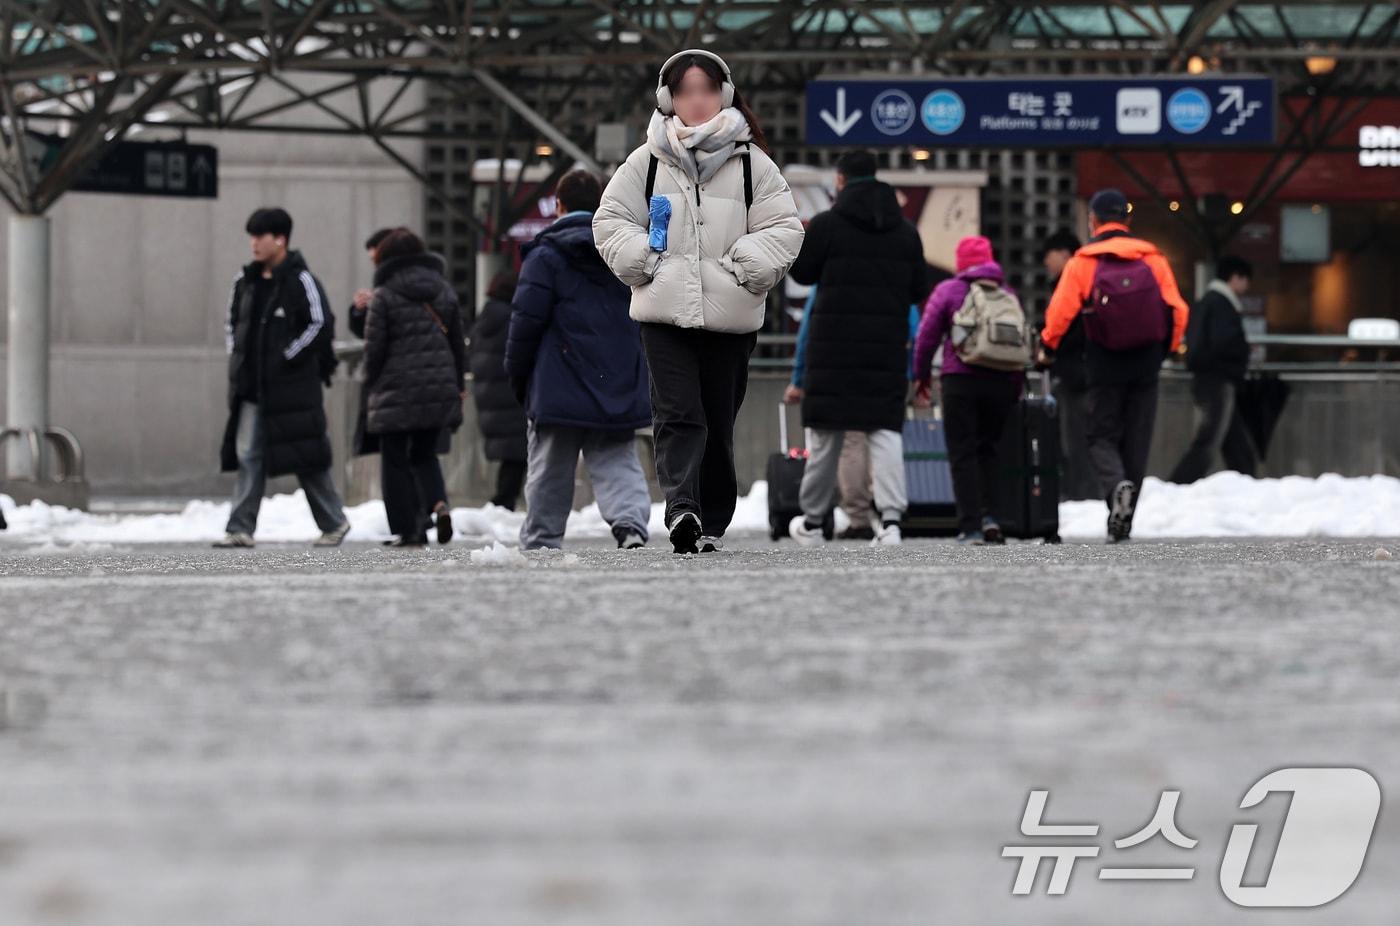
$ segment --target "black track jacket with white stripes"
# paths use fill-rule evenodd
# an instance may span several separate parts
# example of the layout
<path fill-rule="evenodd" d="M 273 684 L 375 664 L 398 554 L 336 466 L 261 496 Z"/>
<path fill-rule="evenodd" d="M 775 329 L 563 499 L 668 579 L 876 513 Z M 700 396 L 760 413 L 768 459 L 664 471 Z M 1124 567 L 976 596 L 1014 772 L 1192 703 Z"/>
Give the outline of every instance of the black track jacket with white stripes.
<path fill-rule="evenodd" d="M 260 309 L 253 305 L 254 282 L 264 269 L 257 262 L 245 266 L 234 282 L 225 321 L 226 345 L 229 351 L 228 394 L 230 416 L 220 456 L 223 471 L 237 470 L 236 438 L 239 412 L 243 400 L 239 387 L 243 369 L 253 351 L 259 359 L 256 400 L 263 420 L 264 460 L 268 476 L 316 472 L 330 467 L 331 455 L 323 403 L 319 350 L 321 338 L 329 337 L 331 327 L 328 303 L 323 287 L 308 268 L 300 252 L 292 250 L 272 272 L 273 286 L 268 304 Z"/>

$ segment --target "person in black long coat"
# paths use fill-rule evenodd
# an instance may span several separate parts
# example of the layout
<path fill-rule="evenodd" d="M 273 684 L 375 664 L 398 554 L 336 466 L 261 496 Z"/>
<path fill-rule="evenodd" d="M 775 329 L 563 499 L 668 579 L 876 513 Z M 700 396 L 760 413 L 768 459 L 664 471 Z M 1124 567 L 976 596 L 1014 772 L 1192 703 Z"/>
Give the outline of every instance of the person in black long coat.
<path fill-rule="evenodd" d="M 813 217 L 789 277 L 801 284 L 818 286 L 810 315 L 803 382 L 800 389 L 803 423 L 808 430 L 809 455 L 800 492 L 803 515 L 790 523 L 790 534 L 803 545 L 823 542 L 825 524 L 833 509 L 838 463 L 846 431 L 866 432 L 880 522 L 875 543 L 896 545 L 902 541 L 899 524 L 907 506 L 902 435 L 909 384 L 909 307 L 927 296 L 927 268 L 918 231 L 904 216 L 894 188 L 875 178 L 877 161 L 871 152 L 858 150 L 843 155 L 837 166 L 837 198 L 832 208 Z"/>
<path fill-rule="evenodd" d="M 470 337 L 469 355 L 473 381 L 473 393 L 478 412 L 478 425 L 483 438 L 485 455 L 488 460 L 499 461 L 493 505 L 514 511 L 524 485 L 527 472 L 527 420 L 525 410 L 516 398 L 505 368 L 505 359 L 512 307 L 511 302 L 518 278 L 513 272 L 503 271 L 493 278 L 487 292 L 488 300 L 480 312 Z"/>
<path fill-rule="evenodd" d="M 367 392 L 367 432 L 378 436 L 381 452 L 383 494 L 391 531 L 397 535 L 397 546 L 420 546 L 427 543 L 420 512 L 432 508 L 440 543 L 451 540 L 452 526 L 441 468 L 436 453 L 441 430 L 461 426 L 467 360 L 463 328 L 457 297 L 444 277 L 442 259 L 426 252 L 422 240 L 406 228 L 395 229 L 376 249 L 375 291 L 365 320 L 365 372 Z"/>
<path fill-rule="evenodd" d="M 331 474 L 332 454 L 323 402 L 323 383 L 328 385 L 334 357 L 330 350 L 331 323 L 324 290 L 299 251 L 288 250 L 293 218 L 282 208 L 266 208 L 255 211 L 246 224 L 253 260 L 235 277 L 224 325 L 228 352 L 228 416 L 220 452 L 221 471 L 239 474 L 225 536 L 214 546 L 226 548 L 251 547 L 267 478 L 296 474 L 321 534 L 316 546 L 338 547 L 351 529 Z"/>

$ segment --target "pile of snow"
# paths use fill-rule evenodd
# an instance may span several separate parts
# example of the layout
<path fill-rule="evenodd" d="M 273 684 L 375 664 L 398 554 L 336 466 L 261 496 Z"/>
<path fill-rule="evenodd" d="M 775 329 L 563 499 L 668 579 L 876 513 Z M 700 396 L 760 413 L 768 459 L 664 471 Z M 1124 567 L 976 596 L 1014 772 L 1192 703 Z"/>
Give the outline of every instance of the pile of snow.
<path fill-rule="evenodd" d="M 1133 525 L 1134 539 L 1215 537 L 1374 537 L 1400 534 L 1400 478 L 1381 476 L 1347 478 L 1331 474 L 1315 478 L 1254 479 L 1231 472 L 1222 472 L 1190 485 L 1176 485 L 1148 477 L 1140 497 Z M 1061 535 L 1066 538 L 1102 538 L 1106 531 L 1107 506 L 1101 502 L 1075 502 L 1060 505 Z"/>
<path fill-rule="evenodd" d="M 527 566 L 531 564 L 517 548 L 504 545 L 497 540 L 487 547 L 471 551 L 470 556 L 470 562 L 474 565 L 517 566 Z"/>
<path fill-rule="evenodd" d="M 1232 473 L 1220 473 L 1187 487 L 1148 479 L 1134 520 L 1134 536 L 1139 539 L 1205 537 L 1361 537 L 1400 535 L 1400 479 L 1383 476 L 1348 478 L 1333 475 L 1254 480 Z M 15 505 L 12 499 L 0 495 L 0 506 L 11 527 L 0 538 L 58 550 L 75 545 L 208 543 L 222 536 L 229 512 L 229 502 L 196 500 L 176 514 L 145 513 L 93 514 L 43 504 Z M 301 492 L 265 499 L 255 539 L 264 542 L 309 542 L 319 534 Z M 459 539 L 515 546 L 524 514 L 488 505 L 482 508 L 459 508 L 452 512 Z M 1073 502 L 1060 506 L 1061 534 L 1068 539 L 1099 539 L 1105 534 L 1106 507 L 1100 502 Z M 764 533 L 767 529 L 767 486 L 761 480 L 739 501 L 731 530 L 735 533 Z M 373 501 L 346 509 L 352 525 L 351 541 L 378 541 L 390 538 L 383 502 Z M 566 535 L 573 539 L 600 539 L 611 535 L 595 503 L 570 515 Z M 649 526 L 654 538 L 664 535 L 663 505 L 653 504 Z"/>

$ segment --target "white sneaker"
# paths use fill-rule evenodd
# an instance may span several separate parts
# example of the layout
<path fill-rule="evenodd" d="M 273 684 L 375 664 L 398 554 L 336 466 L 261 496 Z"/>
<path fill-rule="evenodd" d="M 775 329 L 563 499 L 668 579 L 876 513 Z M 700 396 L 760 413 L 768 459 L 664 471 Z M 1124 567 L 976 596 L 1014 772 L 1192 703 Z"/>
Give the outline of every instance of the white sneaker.
<path fill-rule="evenodd" d="M 891 524 L 877 529 L 875 537 L 871 542 L 871 546 L 896 546 L 902 544 L 902 533 L 899 524 Z"/>
<path fill-rule="evenodd" d="M 347 521 L 334 530 L 323 533 L 312 545 L 316 547 L 339 547 L 342 543 L 350 531 L 352 525 Z"/>
<path fill-rule="evenodd" d="M 789 527 L 789 534 L 800 546 L 809 547 L 821 546 L 826 542 L 821 528 L 809 529 L 806 525 L 804 516 L 799 515 L 791 520 Z"/>
<path fill-rule="evenodd" d="M 639 549 L 645 547 L 646 541 L 637 531 L 628 531 L 618 538 L 618 548 L 628 550 Z"/>
<path fill-rule="evenodd" d="M 851 528 L 852 524 L 851 517 L 839 506 L 834 509 L 832 514 L 833 520 L 833 536 L 839 536 Z"/>
<path fill-rule="evenodd" d="M 710 536 L 702 536 L 699 540 L 698 545 L 701 553 L 713 553 L 722 551 L 725 547 L 722 538 Z"/>
<path fill-rule="evenodd" d="M 228 533 L 220 540 L 213 543 L 212 547 L 218 549 L 253 548 L 255 544 L 253 537 L 245 533 Z"/>

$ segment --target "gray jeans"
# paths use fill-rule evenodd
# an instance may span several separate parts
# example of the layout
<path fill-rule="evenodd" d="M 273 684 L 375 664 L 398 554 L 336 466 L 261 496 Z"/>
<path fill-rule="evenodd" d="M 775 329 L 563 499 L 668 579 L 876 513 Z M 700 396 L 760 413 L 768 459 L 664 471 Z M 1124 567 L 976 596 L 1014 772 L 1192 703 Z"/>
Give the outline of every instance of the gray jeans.
<path fill-rule="evenodd" d="M 799 499 L 805 518 L 812 523 L 822 521 L 831 510 L 837 483 L 839 463 L 846 432 L 815 429 L 809 429 L 807 433 L 809 455 L 803 477 Z M 874 486 L 874 501 L 883 522 L 898 522 L 907 508 L 906 479 L 904 465 L 902 432 L 879 429 L 866 434 Z"/>
<path fill-rule="evenodd" d="M 263 455 L 265 438 L 262 418 L 258 404 L 245 402 L 241 407 L 236 439 L 236 450 L 239 466 L 231 513 L 226 529 L 227 533 L 240 533 L 252 535 L 255 531 L 266 482 L 266 474 Z M 297 475 L 298 480 L 305 494 L 315 522 L 323 533 L 337 529 L 346 522 L 343 506 L 328 469 L 317 473 Z"/>
<path fill-rule="evenodd" d="M 527 513 L 519 537 L 523 549 L 560 548 L 572 505 L 577 464 L 581 453 L 602 515 L 615 533 L 632 531 L 647 539 L 651 507 L 650 491 L 635 448 L 635 435 L 630 431 L 606 431 L 571 427 L 539 426 L 531 422 L 528 429 L 529 457 L 525 494 Z"/>

